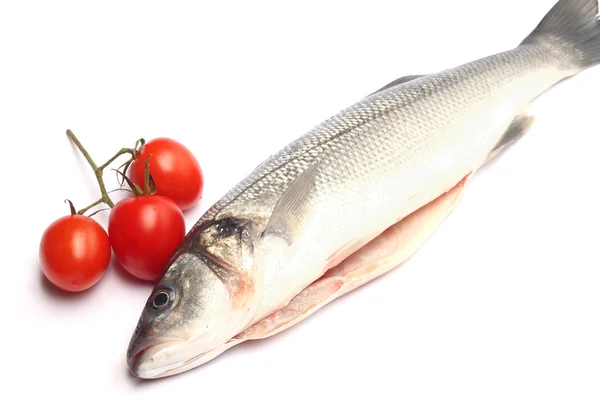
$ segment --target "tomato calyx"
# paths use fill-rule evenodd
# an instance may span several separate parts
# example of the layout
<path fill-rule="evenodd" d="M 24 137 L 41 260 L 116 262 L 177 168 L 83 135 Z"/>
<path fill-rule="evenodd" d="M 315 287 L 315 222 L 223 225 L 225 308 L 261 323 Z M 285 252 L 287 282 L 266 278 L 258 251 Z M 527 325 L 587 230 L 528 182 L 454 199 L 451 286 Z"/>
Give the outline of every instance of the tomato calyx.
<path fill-rule="evenodd" d="M 72 201 L 68 199 L 67 199 L 63 202 L 67 203 L 67 202 L 69 203 L 71 215 L 76 215 L 77 213 L 77 212 L 74 206 Z"/>
<path fill-rule="evenodd" d="M 129 186 L 134 196 L 148 196 L 155 195 L 157 191 L 157 187 L 155 182 L 149 170 L 149 161 L 152 154 L 148 154 L 145 164 L 144 177 L 144 189 L 141 188 L 136 184 L 123 172 L 116 170 L 116 171 L 121 177 Z"/>
<path fill-rule="evenodd" d="M 126 175 L 128 170 L 133 162 L 135 161 L 140 153 L 144 147 L 146 142 L 145 139 L 141 138 L 136 141 L 135 146 L 131 149 L 131 158 L 119 167 L 118 166 L 117 171 L 122 170 L 122 175 Z M 124 185 L 126 179 L 122 179 L 119 183 L 121 187 Z M 119 176 L 116 177 L 119 179 Z"/>

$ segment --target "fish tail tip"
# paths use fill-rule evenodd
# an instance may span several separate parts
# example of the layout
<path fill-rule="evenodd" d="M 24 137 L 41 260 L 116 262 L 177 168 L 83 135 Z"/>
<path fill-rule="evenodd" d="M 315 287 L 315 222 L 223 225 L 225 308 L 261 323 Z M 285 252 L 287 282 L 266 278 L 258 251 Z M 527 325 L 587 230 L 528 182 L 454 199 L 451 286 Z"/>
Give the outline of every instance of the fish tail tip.
<path fill-rule="evenodd" d="M 545 40 L 557 40 L 561 42 L 570 44 L 572 49 L 572 62 L 583 69 L 600 64 L 600 25 L 598 0 L 559 0 L 555 5 L 545 16 L 532 33 L 523 41 L 520 45 L 535 43 Z"/>

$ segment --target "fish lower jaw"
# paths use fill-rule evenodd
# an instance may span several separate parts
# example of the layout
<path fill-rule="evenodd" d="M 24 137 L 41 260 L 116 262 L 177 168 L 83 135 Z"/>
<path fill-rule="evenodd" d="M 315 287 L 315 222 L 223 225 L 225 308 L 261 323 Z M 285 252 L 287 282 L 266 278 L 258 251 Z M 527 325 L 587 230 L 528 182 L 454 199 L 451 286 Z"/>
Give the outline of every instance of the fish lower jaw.
<path fill-rule="evenodd" d="M 151 377 L 143 378 L 146 379 L 158 379 L 180 374 L 188 371 L 198 367 L 203 364 L 207 363 L 218 356 L 226 350 L 230 346 L 223 346 L 218 348 L 189 359 L 186 361 L 172 365 L 167 368 L 162 369 L 155 374 Z"/>
<path fill-rule="evenodd" d="M 153 379 L 165 371 L 174 368 L 186 362 L 183 360 L 177 360 L 176 350 L 185 342 L 181 341 L 168 341 L 147 346 L 136 353 L 131 357 L 127 361 L 131 374 L 137 378 L 146 379 Z"/>
<path fill-rule="evenodd" d="M 131 374 L 137 378 L 148 380 L 160 378 L 165 372 L 175 369 L 179 366 L 184 364 L 184 362 L 181 362 L 169 365 L 158 368 L 149 369 L 143 368 L 131 368 Z"/>
<path fill-rule="evenodd" d="M 161 378 L 181 373 L 201 365 L 211 360 L 233 345 L 235 340 L 232 339 L 227 342 L 205 351 L 193 350 L 194 346 L 189 346 L 189 341 L 182 340 L 165 342 L 148 346 L 139 351 L 128 360 L 129 369 L 131 374 L 135 377 L 148 380 Z"/>

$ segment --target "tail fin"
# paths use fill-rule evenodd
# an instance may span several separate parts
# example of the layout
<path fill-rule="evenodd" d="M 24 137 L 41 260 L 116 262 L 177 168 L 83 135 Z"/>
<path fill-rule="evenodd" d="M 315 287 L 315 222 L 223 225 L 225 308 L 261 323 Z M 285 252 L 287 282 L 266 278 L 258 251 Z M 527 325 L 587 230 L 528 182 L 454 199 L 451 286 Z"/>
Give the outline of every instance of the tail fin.
<path fill-rule="evenodd" d="M 536 28 L 521 44 L 528 44 L 546 40 L 552 40 L 571 45 L 574 50 L 574 60 L 580 67 L 585 68 L 600 64 L 600 25 L 598 0 L 559 0 L 557 4 L 551 9 Z"/>

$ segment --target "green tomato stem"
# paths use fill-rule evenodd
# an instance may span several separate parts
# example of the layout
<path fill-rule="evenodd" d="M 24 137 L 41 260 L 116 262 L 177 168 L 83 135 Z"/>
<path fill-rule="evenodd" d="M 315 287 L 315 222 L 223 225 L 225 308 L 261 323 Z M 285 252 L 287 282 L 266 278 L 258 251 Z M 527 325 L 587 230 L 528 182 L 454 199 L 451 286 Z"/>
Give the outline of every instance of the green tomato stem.
<path fill-rule="evenodd" d="M 133 149 L 123 148 L 116 154 L 112 157 L 105 163 L 99 167 L 98 168 L 98 169 L 103 170 L 107 167 L 118 158 L 122 155 L 127 154 L 129 154 L 133 156 Z"/>
<path fill-rule="evenodd" d="M 77 214 L 82 215 L 89 210 L 94 207 L 100 204 L 105 203 L 104 199 L 99 199 L 90 205 L 78 211 Z"/>
<path fill-rule="evenodd" d="M 99 168 L 93 160 L 88 152 L 71 130 L 67 130 L 67 135 L 70 139 L 76 146 L 85 158 L 93 170 L 100 188 L 101 194 L 101 201 L 108 205 L 110 208 L 114 208 L 114 204 L 108 195 L 106 189 L 103 179 L 103 169 Z M 101 203 L 97 202 L 97 204 Z"/>
<path fill-rule="evenodd" d="M 132 157 L 123 165 L 127 165 L 131 164 L 145 143 L 143 139 L 137 141 L 134 149 L 123 148 L 106 162 L 98 167 L 89 153 L 71 130 L 67 130 L 67 135 L 71 141 L 72 141 L 82 154 L 92 169 L 94 173 L 100 189 L 101 194 L 101 198 L 88 206 L 78 211 L 77 214 L 81 215 L 98 205 L 103 203 L 109 206 L 111 209 L 114 208 L 114 204 L 107 192 L 103 177 L 104 169 L 107 167 L 122 155 L 128 154 Z"/>

